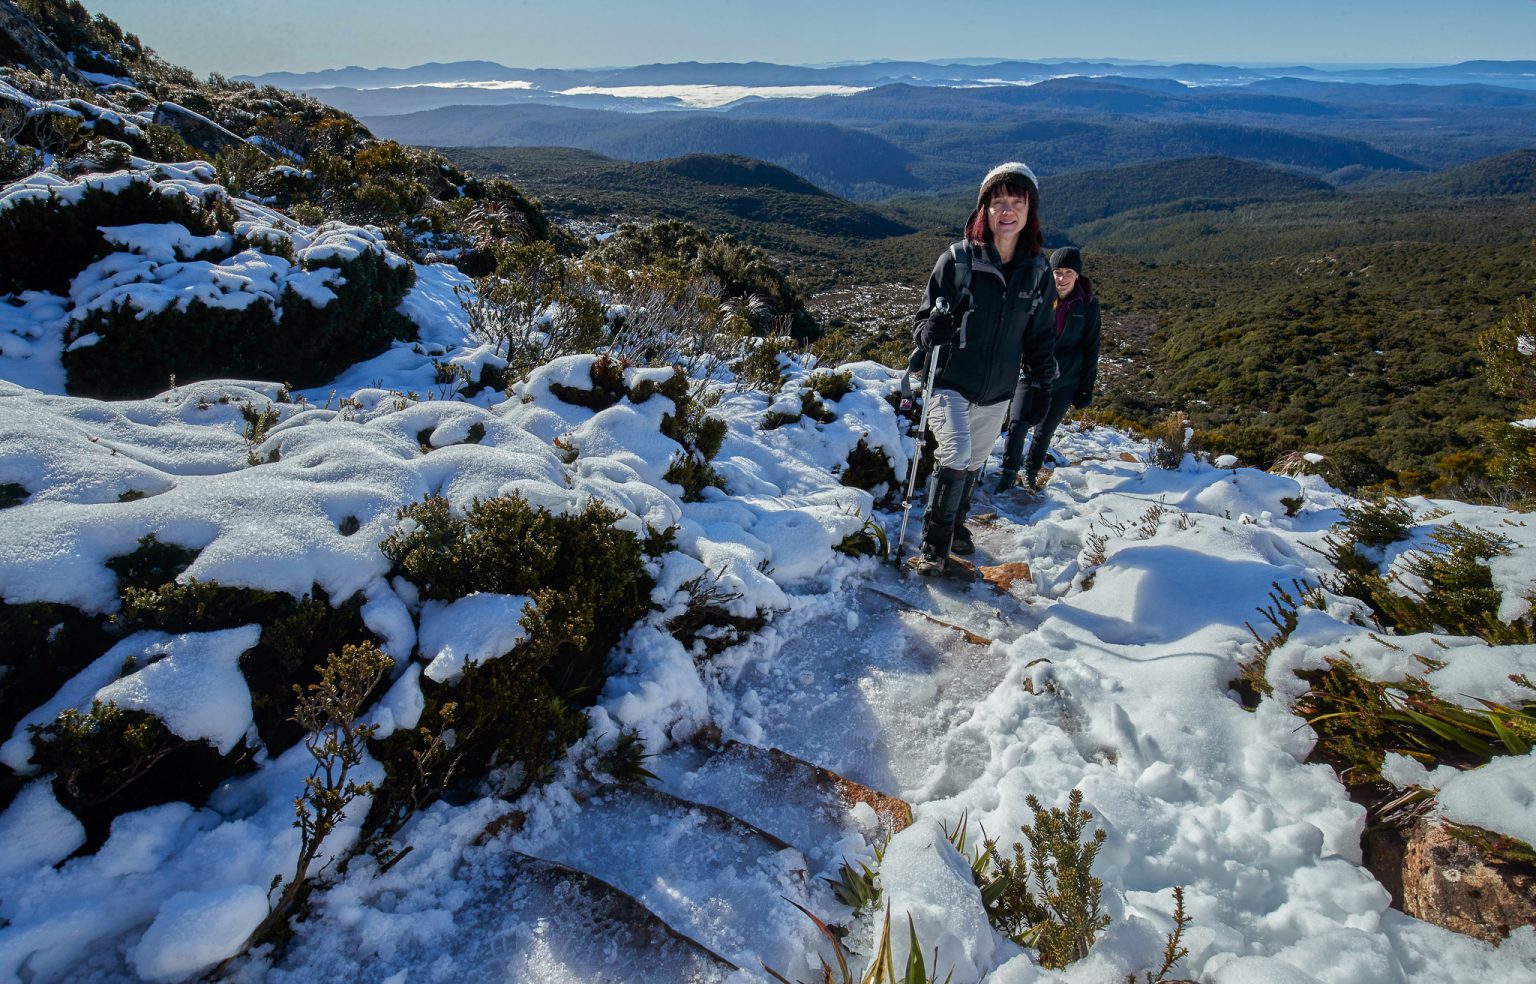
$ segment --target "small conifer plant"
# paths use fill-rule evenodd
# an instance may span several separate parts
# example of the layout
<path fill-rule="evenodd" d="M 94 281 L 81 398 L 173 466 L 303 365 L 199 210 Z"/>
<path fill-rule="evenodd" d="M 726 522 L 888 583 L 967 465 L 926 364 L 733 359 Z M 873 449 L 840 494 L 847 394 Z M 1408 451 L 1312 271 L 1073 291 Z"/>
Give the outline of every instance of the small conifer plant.
<path fill-rule="evenodd" d="M 1082 791 L 1073 789 L 1066 810 L 1044 807 L 1033 794 L 1026 799 L 1034 815 L 1034 823 L 1020 827 L 1030 850 L 1015 842 L 1011 859 L 990 850 L 995 878 L 1001 882 L 987 911 L 996 927 L 1021 945 L 1037 949 L 1042 966 L 1056 970 L 1086 956 L 1098 933 L 1110 924 L 1110 916 L 1101 911 L 1102 882 L 1091 874 L 1092 865 L 1107 836 L 1102 829 L 1095 829 L 1085 844 L 1082 833 L 1093 815 L 1082 808 Z"/>

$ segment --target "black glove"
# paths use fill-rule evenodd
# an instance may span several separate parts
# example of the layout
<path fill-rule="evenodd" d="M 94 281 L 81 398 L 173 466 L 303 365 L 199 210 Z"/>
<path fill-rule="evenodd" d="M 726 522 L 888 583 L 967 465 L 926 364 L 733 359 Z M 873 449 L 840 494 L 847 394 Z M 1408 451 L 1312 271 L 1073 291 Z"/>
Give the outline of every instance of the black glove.
<path fill-rule="evenodd" d="M 1079 409 L 1087 408 L 1092 403 L 1093 397 L 1092 391 L 1079 391 L 1073 395 L 1072 404 L 1073 407 Z"/>
<path fill-rule="evenodd" d="M 1051 403 L 1051 393 L 1049 389 L 1043 388 L 1031 388 L 1021 414 L 1022 421 L 1031 429 L 1041 424 L 1046 418 L 1049 412 Z"/>
<path fill-rule="evenodd" d="M 921 332 L 921 341 L 923 345 L 930 348 L 947 345 L 954 341 L 956 333 L 956 326 L 954 316 L 948 311 L 935 310 L 930 313 Z"/>

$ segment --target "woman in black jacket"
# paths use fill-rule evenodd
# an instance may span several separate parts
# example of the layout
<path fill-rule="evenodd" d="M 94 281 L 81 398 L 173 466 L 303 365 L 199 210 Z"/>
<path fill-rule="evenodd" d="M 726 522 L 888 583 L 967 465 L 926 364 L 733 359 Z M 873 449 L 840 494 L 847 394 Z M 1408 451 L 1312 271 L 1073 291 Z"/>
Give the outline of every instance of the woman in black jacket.
<path fill-rule="evenodd" d="M 976 478 L 1000 433 L 1017 384 L 1047 392 L 1054 372 L 1052 306 L 1055 293 L 1043 254 L 1037 178 L 1025 164 L 1012 162 L 996 167 L 984 177 L 964 238 L 938 257 L 916 316 L 914 335 L 921 347 L 942 349 L 928 419 L 938 447 L 924 520 L 921 552 L 910 562 L 917 572 L 935 577 L 948 571 L 950 551 L 964 556 L 975 550 L 965 523 Z"/>
<path fill-rule="evenodd" d="M 1043 407 L 1028 405 L 1042 400 L 1021 377 L 1010 413 L 1010 427 L 997 492 L 1007 491 L 1019 480 L 1018 471 L 1023 464 L 1025 486 L 1033 493 L 1053 433 L 1070 408 L 1086 408 L 1093 399 L 1100 351 L 1101 311 L 1089 278 L 1082 273 L 1082 257 L 1077 247 L 1063 247 L 1052 253 L 1051 264 L 1056 293 L 1054 354 L 1057 374 Z M 1024 435 L 1034 427 L 1027 459 L 1023 454 Z"/>

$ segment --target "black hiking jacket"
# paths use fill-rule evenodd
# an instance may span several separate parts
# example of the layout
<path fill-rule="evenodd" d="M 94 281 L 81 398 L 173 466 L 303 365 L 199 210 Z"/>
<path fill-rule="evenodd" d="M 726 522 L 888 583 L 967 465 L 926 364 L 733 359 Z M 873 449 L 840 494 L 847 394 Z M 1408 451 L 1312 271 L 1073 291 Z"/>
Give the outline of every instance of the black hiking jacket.
<path fill-rule="evenodd" d="M 1053 306 L 1056 292 L 1048 265 L 1041 263 L 1038 279 L 1030 276 L 1036 269 L 1033 255 L 1018 256 L 1011 279 L 1005 285 L 995 248 L 967 245 L 971 259 L 969 314 L 962 348 L 959 337 L 948 348 L 934 385 L 957 392 L 974 403 L 985 405 L 1010 400 L 1019 382 L 1047 391 L 1055 375 Z M 955 260 L 947 248 L 936 263 L 915 318 L 914 338 L 921 344 L 935 298 L 948 297 L 958 320 L 966 315 L 966 308 L 955 293 Z"/>
<path fill-rule="evenodd" d="M 1054 353 L 1058 373 L 1052 389 L 1056 393 L 1071 392 L 1075 402 L 1081 403 L 1094 394 L 1100 351 L 1101 317 L 1100 305 L 1097 297 L 1086 293 L 1079 286 L 1073 293 L 1057 301 L 1057 305 L 1067 305 L 1064 315 L 1058 306 L 1057 317 L 1062 320 L 1062 329 L 1055 339 Z"/>

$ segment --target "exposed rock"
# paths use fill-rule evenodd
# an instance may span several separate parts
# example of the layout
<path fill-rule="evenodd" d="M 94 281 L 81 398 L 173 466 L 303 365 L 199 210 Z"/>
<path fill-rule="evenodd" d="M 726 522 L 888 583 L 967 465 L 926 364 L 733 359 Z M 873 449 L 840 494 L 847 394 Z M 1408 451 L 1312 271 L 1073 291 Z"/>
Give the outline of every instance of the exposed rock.
<path fill-rule="evenodd" d="M 0 63 L 18 64 L 37 72 L 55 75 L 80 84 L 87 84 L 85 79 L 57 46 L 31 19 L 8 0 L 0 0 Z"/>
<path fill-rule="evenodd" d="M 244 146 L 254 146 L 214 121 L 191 110 L 171 102 L 162 102 L 156 108 L 154 115 L 154 124 L 166 126 L 177 132 L 188 144 L 211 157 L 216 156 L 223 151 Z"/>
<path fill-rule="evenodd" d="M 1500 862 L 1473 844 L 1455 835 L 1439 820 L 1425 818 L 1404 832 L 1377 831 L 1368 836 L 1367 864 L 1391 894 L 1395 906 L 1414 917 L 1497 945 L 1516 927 L 1536 924 L 1536 872 L 1530 865 Z"/>
<path fill-rule="evenodd" d="M 1001 593 L 1010 593 L 1015 583 L 1021 582 L 1027 585 L 1033 585 L 1031 570 L 1026 562 L 1010 562 L 1000 565 L 984 566 L 980 568 L 981 577 Z"/>

